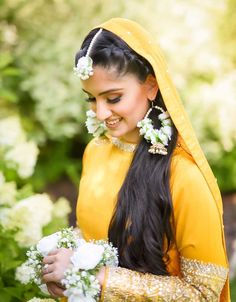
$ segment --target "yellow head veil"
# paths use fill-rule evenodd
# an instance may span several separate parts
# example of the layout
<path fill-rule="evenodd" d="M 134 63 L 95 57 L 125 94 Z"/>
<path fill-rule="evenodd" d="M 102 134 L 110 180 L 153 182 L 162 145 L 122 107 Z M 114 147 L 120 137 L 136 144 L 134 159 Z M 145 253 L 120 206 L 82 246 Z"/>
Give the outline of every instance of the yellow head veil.
<path fill-rule="evenodd" d="M 216 203 L 221 221 L 222 225 L 222 240 L 225 248 L 224 231 L 223 233 L 222 204 L 221 195 L 215 178 L 207 161 L 200 146 L 188 117 L 180 99 L 177 91 L 169 75 L 166 63 L 159 46 L 150 34 L 146 31 L 138 24 L 130 20 L 119 18 L 114 18 L 96 27 L 98 28 L 103 28 L 114 33 L 121 38 L 136 52 L 149 61 L 153 68 L 164 102 L 173 122 L 175 125 L 181 138 L 195 162 L 199 168 L 207 183 Z M 223 296 L 227 297 L 227 286 L 225 286 Z"/>

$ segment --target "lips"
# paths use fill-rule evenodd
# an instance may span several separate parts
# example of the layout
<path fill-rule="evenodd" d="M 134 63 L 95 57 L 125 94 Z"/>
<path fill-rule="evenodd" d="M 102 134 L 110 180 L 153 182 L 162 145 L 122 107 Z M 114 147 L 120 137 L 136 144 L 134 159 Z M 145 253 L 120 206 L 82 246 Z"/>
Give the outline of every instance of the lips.
<path fill-rule="evenodd" d="M 118 119 L 107 120 L 106 122 L 106 126 L 109 128 L 115 128 L 119 123 L 122 119 L 123 118 L 116 118 Z"/>

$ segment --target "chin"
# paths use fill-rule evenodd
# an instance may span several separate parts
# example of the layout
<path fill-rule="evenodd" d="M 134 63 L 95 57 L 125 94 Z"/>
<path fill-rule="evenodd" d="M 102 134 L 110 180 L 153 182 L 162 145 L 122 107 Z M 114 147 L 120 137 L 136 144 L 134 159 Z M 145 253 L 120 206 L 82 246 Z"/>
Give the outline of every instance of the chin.
<path fill-rule="evenodd" d="M 110 135 L 113 137 L 120 138 L 126 134 L 122 132 L 117 130 L 118 131 L 113 130 L 109 130 L 108 133 Z"/>

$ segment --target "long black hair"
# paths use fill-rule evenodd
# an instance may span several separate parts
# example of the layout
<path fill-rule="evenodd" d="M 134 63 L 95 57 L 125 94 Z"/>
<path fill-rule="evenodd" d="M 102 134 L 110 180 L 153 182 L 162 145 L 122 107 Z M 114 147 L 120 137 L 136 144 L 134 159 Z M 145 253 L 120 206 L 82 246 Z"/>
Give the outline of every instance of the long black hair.
<path fill-rule="evenodd" d="M 173 132 L 171 140 L 167 148 L 169 154 L 165 155 L 151 154 L 148 151 L 150 144 L 143 138 L 137 148 L 123 184 L 118 194 L 117 202 L 109 228 L 108 236 L 110 241 L 118 248 L 119 254 L 119 262 L 120 266 L 142 272 L 147 272 L 160 275 L 168 275 L 166 265 L 168 260 L 167 253 L 173 241 L 173 237 L 171 224 L 172 204 L 169 181 L 170 177 L 170 167 L 171 157 L 176 144 L 177 136 L 177 130 L 173 124 Z M 119 75 L 129 73 L 136 75 L 141 82 L 144 82 L 149 74 L 155 75 L 152 67 L 148 61 L 133 50 L 120 38 L 111 32 L 104 29 L 99 35 L 96 40 L 89 55 L 92 57 L 94 66 L 98 65 L 108 69 L 114 67 Z M 98 29 L 94 29 L 88 34 L 83 43 L 80 50 L 76 55 L 75 64 L 77 64 L 79 58 L 86 54 L 91 41 Z M 158 118 L 159 112 L 153 110 L 150 115 L 155 127 L 160 128 L 160 122 Z M 154 103 L 166 110 L 160 91 L 158 92 Z"/>

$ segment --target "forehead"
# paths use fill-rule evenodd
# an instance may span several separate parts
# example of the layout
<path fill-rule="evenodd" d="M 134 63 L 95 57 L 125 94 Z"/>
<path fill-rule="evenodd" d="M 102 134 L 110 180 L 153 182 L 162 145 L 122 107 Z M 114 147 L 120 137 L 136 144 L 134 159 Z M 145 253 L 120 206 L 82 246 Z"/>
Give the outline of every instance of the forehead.
<path fill-rule="evenodd" d="M 129 74 L 122 75 L 118 74 L 115 68 L 110 68 L 108 69 L 103 67 L 97 66 L 95 67 L 94 68 L 94 73 L 89 79 L 80 81 L 82 82 L 82 88 L 86 91 L 94 95 L 98 94 L 103 91 L 105 91 L 111 89 L 117 89 L 124 88 L 124 89 L 131 85 L 135 82 L 137 83 L 138 81 L 137 77 L 135 75 Z"/>

